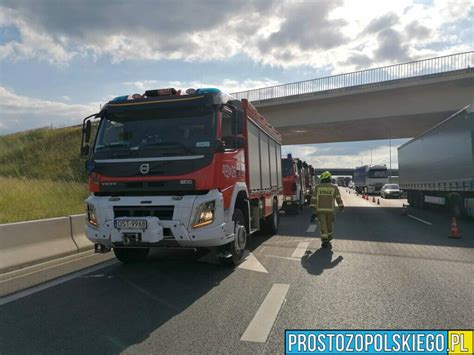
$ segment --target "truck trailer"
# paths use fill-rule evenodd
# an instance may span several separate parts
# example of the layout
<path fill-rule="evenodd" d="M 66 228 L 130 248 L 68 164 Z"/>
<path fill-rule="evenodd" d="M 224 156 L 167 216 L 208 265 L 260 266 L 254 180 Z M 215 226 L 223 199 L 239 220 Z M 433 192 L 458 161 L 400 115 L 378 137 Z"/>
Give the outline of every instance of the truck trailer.
<path fill-rule="evenodd" d="M 250 235 L 258 230 L 271 235 L 277 232 L 283 193 L 281 173 L 281 136 L 246 99 L 237 100 L 217 89 L 202 89 L 188 89 L 185 95 L 174 89 L 149 90 L 144 93 L 118 97 L 108 102 L 99 113 L 85 118 L 83 124 L 82 154 L 88 156 L 86 166 L 89 176 L 90 197 L 86 201 L 86 236 L 96 245 L 96 252 L 114 251 L 116 258 L 125 263 L 145 259 L 151 248 L 190 248 L 203 251 L 215 249 L 217 257 L 225 263 L 236 265 L 241 261 Z M 96 138 L 91 142 L 91 129 L 99 118 Z"/>
<path fill-rule="evenodd" d="M 408 201 L 411 206 L 421 209 L 429 205 L 435 205 L 442 206 L 447 209 L 455 216 L 467 215 L 474 216 L 474 103 L 463 108 L 438 124 L 398 148 L 399 170 L 399 187 L 406 192 Z"/>

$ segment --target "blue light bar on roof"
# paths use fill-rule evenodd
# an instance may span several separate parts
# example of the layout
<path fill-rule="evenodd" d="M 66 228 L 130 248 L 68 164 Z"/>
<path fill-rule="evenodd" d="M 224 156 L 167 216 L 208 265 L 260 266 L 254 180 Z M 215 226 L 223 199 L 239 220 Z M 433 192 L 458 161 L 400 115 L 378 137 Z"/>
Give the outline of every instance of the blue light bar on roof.
<path fill-rule="evenodd" d="M 114 102 L 127 101 L 128 97 L 128 95 L 124 95 L 126 96 L 120 96 L 116 97 L 109 102 Z"/>
<path fill-rule="evenodd" d="M 200 94 L 213 93 L 219 94 L 222 93 L 220 89 L 214 88 L 200 88 L 196 90 L 196 94 Z"/>

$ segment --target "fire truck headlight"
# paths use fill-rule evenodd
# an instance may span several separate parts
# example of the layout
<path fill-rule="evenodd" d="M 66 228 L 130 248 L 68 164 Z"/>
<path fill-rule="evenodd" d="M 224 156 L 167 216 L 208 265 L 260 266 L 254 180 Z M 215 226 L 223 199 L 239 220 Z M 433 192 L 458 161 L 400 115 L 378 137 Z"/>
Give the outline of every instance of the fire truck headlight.
<path fill-rule="evenodd" d="M 198 207 L 195 219 L 195 221 L 193 224 L 193 228 L 197 228 L 210 224 L 214 221 L 215 201 L 211 201 L 202 204 Z"/>
<path fill-rule="evenodd" d="M 97 227 L 99 224 L 97 219 L 95 207 L 91 204 L 87 204 L 87 220 L 89 224 L 95 227 Z"/>

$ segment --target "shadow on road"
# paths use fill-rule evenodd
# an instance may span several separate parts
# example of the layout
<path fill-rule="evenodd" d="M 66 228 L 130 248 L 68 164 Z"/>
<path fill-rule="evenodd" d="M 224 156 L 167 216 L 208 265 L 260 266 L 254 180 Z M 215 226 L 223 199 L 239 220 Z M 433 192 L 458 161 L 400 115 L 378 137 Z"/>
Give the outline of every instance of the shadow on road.
<path fill-rule="evenodd" d="M 332 250 L 328 248 L 321 248 L 312 253 L 312 254 L 308 251 L 301 259 L 301 264 L 306 270 L 309 274 L 316 275 L 321 275 L 325 269 L 330 269 L 335 267 L 343 260 L 343 256 L 338 256 L 336 259 L 332 260 L 333 254 Z"/>
<path fill-rule="evenodd" d="M 215 265 L 195 262 L 192 256 L 178 253 L 164 258 L 153 256 L 145 262 L 127 265 L 116 265 L 73 280 L 4 306 L 0 328 L 0 332 L 3 336 L 1 352 L 6 354 L 23 353 L 36 353 L 40 348 L 43 353 L 62 353 L 66 354 L 87 353 L 118 354 L 135 344 L 140 344 L 161 326 L 177 316 L 217 286 L 232 273 L 232 268 Z M 224 311 L 216 308 L 216 312 Z"/>

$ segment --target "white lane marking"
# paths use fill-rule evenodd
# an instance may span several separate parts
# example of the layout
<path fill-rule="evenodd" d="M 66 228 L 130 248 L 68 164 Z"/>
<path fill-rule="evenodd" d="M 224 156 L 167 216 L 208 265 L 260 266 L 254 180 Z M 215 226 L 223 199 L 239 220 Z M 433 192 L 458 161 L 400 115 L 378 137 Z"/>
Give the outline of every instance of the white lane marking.
<path fill-rule="evenodd" d="M 265 273 L 269 273 L 268 272 L 265 268 L 252 253 L 249 253 L 242 263 L 236 268 L 238 268 L 248 270 Z"/>
<path fill-rule="evenodd" d="M 424 220 L 412 215 L 408 214 L 408 218 L 409 217 L 418 221 L 427 225 L 431 225 L 433 224 L 429 222 Z"/>
<path fill-rule="evenodd" d="M 241 338 L 240 341 L 245 341 L 265 343 L 272 329 L 290 286 L 289 284 L 273 284 L 271 289 L 260 306 Z"/>
<path fill-rule="evenodd" d="M 311 233 L 315 232 L 317 228 L 317 224 L 310 224 L 306 232 Z"/>
<path fill-rule="evenodd" d="M 0 298 L 0 306 L 2 306 L 9 303 L 28 296 L 44 290 L 58 285 L 69 281 L 82 276 L 118 263 L 118 260 L 111 260 L 82 270 L 56 279 L 24 290 L 18 292 L 4 297 Z"/>
<path fill-rule="evenodd" d="M 301 261 L 301 258 L 287 257 L 283 256 L 271 255 L 263 255 L 266 257 L 281 259 L 285 260 L 300 261 Z"/>
<path fill-rule="evenodd" d="M 308 242 L 299 242 L 291 257 L 295 258 L 299 258 L 303 256 L 305 253 L 310 243 Z"/>
<path fill-rule="evenodd" d="M 306 241 L 313 241 L 314 239 L 314 237 L 310 238 L 306 238 L 302 239 L 293 237 L 287 237 L 288 240 L 284 240 L 276 241 L 271 240 L 264 243 L 261 245 L 270 246 L 274 246 L 280 244 L 292 243 L 293 245 L 295 242 Z"/>

